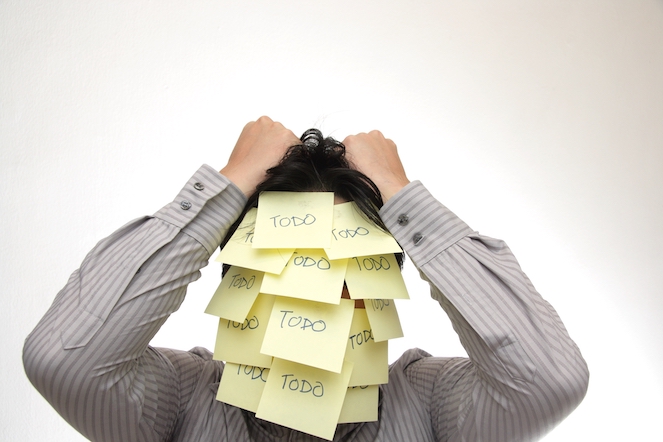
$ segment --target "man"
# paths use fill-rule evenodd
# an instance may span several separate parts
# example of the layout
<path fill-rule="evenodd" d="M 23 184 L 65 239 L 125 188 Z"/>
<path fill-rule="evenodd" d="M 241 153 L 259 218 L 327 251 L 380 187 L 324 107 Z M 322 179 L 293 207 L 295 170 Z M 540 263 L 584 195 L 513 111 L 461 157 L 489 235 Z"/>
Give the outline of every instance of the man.
<path fill-rule="evenodd" d="M 79 431 L 94 441 L 309 441 L 315 437 L 257 419 L 254 414 L 214 400 L 224 363 L 212 360 L 209 352 L 198 348 L 189 352 L 153 348 L 147 345 L 164 321 L 183 301 L 187 285 L 194 280 L 259 187 L 295 146 L 307 145 L 279 123 L 263 117 L 245 126 L 225 167 L 219 173 L 205 165 L 193 176 L 175 200 L 154 215 L 129 223 L 95 246 L 26 341 L 23 361 L 30 380 L 59 413 Z M 478 235 L 428 193 L 420 182 L 409 183 L 393 142 L 377 131 L 347 137 L 342 144 L 349 164 L 375 184 L 383 203 L 378 215 L 431 285 L 431 293 L 449 316 L 470 358 L 434 358 L 419 350 L 409 350 L 390 368 L 389 383 L 381 386 L 378 422 L 338 425 L 334 440 L 375 441 L 519 441 L 538 439 L 568 415 L 583 399 L 589 378 L 586 364 L 553 308 L 534 289 L 503 242 Z"/>

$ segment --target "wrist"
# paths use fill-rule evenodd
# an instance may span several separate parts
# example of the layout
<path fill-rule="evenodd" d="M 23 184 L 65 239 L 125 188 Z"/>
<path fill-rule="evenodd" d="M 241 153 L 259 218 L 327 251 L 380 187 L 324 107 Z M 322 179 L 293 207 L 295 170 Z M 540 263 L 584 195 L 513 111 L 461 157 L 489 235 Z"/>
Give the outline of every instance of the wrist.
<path fill-rule="evenodd" d="M 233 183 L 237 187 L 241 190 L 244 195 L 248 198 L 254 193 L 257 185 L 257 181 L 251 177 L 244 173 L 241 173 L 229 167 L 225 167 L 219 171 L 219 172 Z"/>
<path fill-rule="evenodd" d="M 396 182 L 392 182 L 384 184 L 383 186 L 379 187 L 382 197 L 384 204 L 391 198 L 395 195 L 407 185 L 411 182 L 407 179 L 403 179 Z"/>

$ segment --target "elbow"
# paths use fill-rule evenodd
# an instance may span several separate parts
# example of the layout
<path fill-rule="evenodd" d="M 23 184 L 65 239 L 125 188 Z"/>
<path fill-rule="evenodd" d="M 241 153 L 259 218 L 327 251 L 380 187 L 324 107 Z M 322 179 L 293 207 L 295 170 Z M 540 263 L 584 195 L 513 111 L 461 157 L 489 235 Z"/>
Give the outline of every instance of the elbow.
<path fill-rule="evenodd" d="M 553 428 L 571 414 L 580 404 L 584 399 L 587 393 L 589 385 L 589 372 L 587 364 L 578 351 L 573 357 L 569 356 L 565 362 L 556 364 L 553 370 L 548 371 L 549 375 L 545 381 L 539 384 L 538 393 L 547 398 L 539 403 L 545 410 L 543 414 L 548 416 L 548 424 L 550 425 L 546 430 L 546 432 Z"/>
<path fill-rule="evenodd" d="M 527 396 L 523 397 L 517 408 L 518 419 L 526 419 L 529 423 L 529 431 L 520 439 L 514 440 L 537 440 L 551 431 L 571 414 L 580 404 L 587 394 L 589 383 L 589 373 L 586 362 L 579 354 L 574 360 L 569 361 L 563 365 L 553 365 L 554 370 L 548 370 L 546 374 L 543 370 L 538 373 L 531 390 Z"/>
<path fill-rule="evenodd" d="M 38 328 L 25 340 L 22 355 L 22 359 L 25 372 L 29 380 L 39 393 L 47 399 L 54 407 L 57 400 L 57 388 L 63 384 L 72 371 L 71 363 L 72 359 L 63 349 L 58 336 Z"/>
<path fill-rule="evenodd" d="M 589 369 L 587 363 L 580 352 L 576 344 L 571 341 L 567 347 L 564 357 L 559 357 L 555 364 L 555 369 L 549 372 L 553 377 L 551 385 L 557 386 L 557 394 L 561 397 L 567 399 L 567 406 L 565 407 L 567 414 L 574 410 L 582 401 L 587 393 L 589 385 Z"/>
<path fill-rule="evenodd" d="M 570 399 L 570 406 L 569 413 L 575 409 L 582 401 L 586 396 L 589 386 L 589 369 L 587 363 L 578 351 L 575 355 L 575 362 L 568 371 L 569 375 L 564 385 L 563 391 L 564 395 Z"/>
<path fill-rule="evenodd" d="M 47 351 L 53 346 L 43 340 L 39 339 L 34 335 L 38 334 L 38 330 L 35 330 L 27 337 L 24 343 L 22 355 L 22 361 L 26 375 L 32 384 L 42 395 L 46 396 L 46 388 L 49 383 L 48 378 L 52 376 L 52 371 L 51 367 L 55 366 L 54 361 L 48 359 L 50 355 L 52 360 L 52 352 Z"/>
<path fill-rule="evenodd" d="M 575 345 L 571 344 L 564 353 L 558 353 L 556 358 L 549 358 L 546 364 L 538 364 L 534 375 L 530 381 L 520 381 L 518 393 L 513 396 L 509 409 L 514 420 L 527 420 L 530 425 L 526 437 L 517 440 L 534 440 L 548 433 L 572 413 L 580 404 L 587 394 L 589 383 L 589 370 L 586 362 Z"/>

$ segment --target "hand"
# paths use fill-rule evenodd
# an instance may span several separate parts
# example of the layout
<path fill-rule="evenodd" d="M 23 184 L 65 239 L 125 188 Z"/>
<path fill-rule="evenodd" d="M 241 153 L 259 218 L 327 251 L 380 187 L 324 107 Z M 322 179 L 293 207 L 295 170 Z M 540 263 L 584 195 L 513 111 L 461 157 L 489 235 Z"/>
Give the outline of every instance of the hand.
<path fill-rule="evenodd" d="M 291 131 L 285 128 L 281 123 L 275 122 L 268 117 L 262 116 L 256 121 L 249 122 L 243 129 L 226 165 L 220 172 L 238 186 L 247 197 L 253 194 L 256 188 L 266 177 L 266 170 L 278 164 L 289 147 L 300 144 L 299 138 Z"/>
<path fill-rule="evenodd" d="M 405 186 L 409 182 L 398 154 L 396 145 L 392 140 L 385 138 L 381 132 L 375 130 L 368 133 L 363 133 L 349 136 L 342 142 L 346 147 L 346 155 L 348 159 L 355 168 L 366 175 L 376 184 L 382 195 L 384 203 Z"/>

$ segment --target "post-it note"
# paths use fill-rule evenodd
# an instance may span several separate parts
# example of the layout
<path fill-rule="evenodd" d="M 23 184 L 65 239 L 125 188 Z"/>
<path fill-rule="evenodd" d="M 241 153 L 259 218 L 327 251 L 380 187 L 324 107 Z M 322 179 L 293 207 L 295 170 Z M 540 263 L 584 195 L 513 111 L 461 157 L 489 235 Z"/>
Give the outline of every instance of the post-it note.
<path fill-rule="evenodd" d="M 270 295 L 259 294 L 246 319 L 240 322 L 220 318 L 216 340 L 213 359 L 242 364 L 266 367 L 271 366 L 271 356 L 263 354 L 260 351 L 274 303 L 274 297 Z"/>
<path fill-rule="evenodd" d="M 330 247 L 333 217 L 334 197 L 333 192 L 264 192 L 259 197 L 253 245 L 254 248 L 321 248 Z"/>
<path fill-rule="evenodd" d="M 237 229 L 216 258 L 215 261 L 242 267 L 278 274 L 283 270 L 295 248 L 293 247 L 286 248 L 262 249 L 257 249 L 252 247 L 254 235 L 257 209 L 251 208 L 247 213 Z"/>
<path fill-rule="evenodd" d="M 348 259 L 345 281 L 347 285 L 351 299 L 409 299 L 409 297 L 401 271 L 394 254 L 388 253 L 386 254 L 367 256 L 359 256 Z"/>
<path fill-rule="evenodd" d="M 235 266 L 231 266 L 219 285 L 205 311 L 206 313 L 238 322 L 242 322 L 246 319 L 251 308 L 259 292 L 263 277 L 264 272 L 239 267 Z"/>
<path fill-rule="evenodd" d="M 234 406 L 254 412 L 256 412 L 269 374 L 269 368 L 257 367 L 231 363 L 226 363 L 217 392 L 216 399 Z"/>
<path fill-rule="evenodd" d="M 344 259 L 338 260 L 328 260 L 323 249 L 297 249 L 292 255 L 290 260 L 280 275 L 266 273 L 263 281 L 261 291 L 266 293 L 327 303 L 338 304 L 341 296 L 348 260 Z"/>
<path fill-rule="evenodd" d="M 349 387 L 347 392 L 339 418 L 338 423 L 348 423 L 378 421 L 379 388 L 378 384 L 361 386 Z"/>
<path fill-rule="evenodd" d="M 260 352 L 279 358 L 335 372 L 341 371 L 354 309 L 354 301 L 346 299 L 341 299 L 338 305 L 310 301 L 291 298 L 276 297 Z"/>
<path fill-rule="evenodd" d="M 349 335 L 345 356 L 345 360 L 353 362 L 354 366 L 352 375 L 348 386 L 355 386 L 388 383 L 388 341 L 384 341 L 376 342 L 373 337 L 373 333 L 365 309 L 355 308 Z"/>
<path fill-rule="evenodd" d="M 382 230 L 376 225 L 364 217 L 353 201 L 334 205 L 334 214 L 331 245 L 326 251 L 330 259 L 337 259 L 371 255 L 402 252 L 401 248 L 392 235 Z"/>
<path fill-rule="evenodd" d="M 275 358 L 256 413 L 256 417 L 329 440 L 333 439 L 334 434 L 347 389 L 347 385 L 352 371 L 352 364 L 348 362 L 344 363 L 340 373 L 335 373 L 310 367 Z"/>
<path fill-rule="evenodd" d="M 364 302 L 366 311 L 373 333 L 373 337 L 376 342 L 384 341 L 390 339 L 402 337 L 403 333 L 396 308 L 395 301 L 388 299 L 371 299 Z"/>

